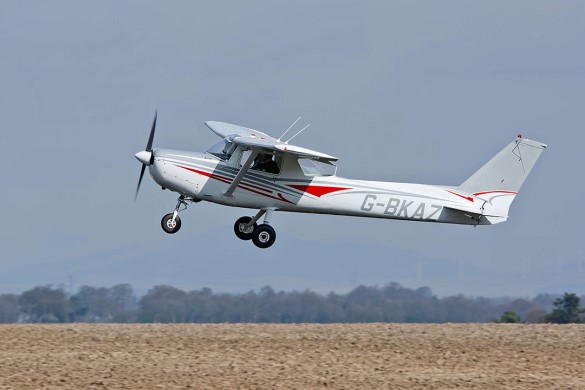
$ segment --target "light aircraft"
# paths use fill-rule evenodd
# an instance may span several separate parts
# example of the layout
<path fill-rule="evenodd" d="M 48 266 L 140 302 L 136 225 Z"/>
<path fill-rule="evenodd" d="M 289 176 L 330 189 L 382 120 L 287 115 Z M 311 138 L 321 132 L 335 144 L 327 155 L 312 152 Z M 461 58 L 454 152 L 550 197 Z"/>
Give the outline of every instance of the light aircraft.
<path fill-rule="evenodd" d="M 146 167 L 154 181 L 163 188 L 180 194 L 175 209 L 162 218 L 161 225 L 164 231 L 171 234 L 177 232 L 181 226 L 180 212 L 193 202 L 206 201 L 225 205 L 259 210 L 254 216 L 244 216 L 235 221 L 234 232 L 241 240 L 251 240 L 258 248 L 267 248 L 275 244 L 276 232 L 269 224 L 274 211 L 281 211 L 354 216 L 469 225 L 491 225 L 506 221 L 511 203 L 546 145 L 524 138 L 520 135 L 459 186 L 431 185 L 345 179 L 336 175 L 336 157 L 290 144 L 290 140 L 304 130 L 307 126 L 286 141 L 280 140 L 298 121 L 298 120 L 278 139 L 256 130 L 222 122 L 209 121 L 204 124 L 222 139 L 205 152 L 152 148 L 157 116 L 156 112 L 145 151 L 138 152 L 135 156 L 143 164 L 136 190 L 136 199 Z"/>

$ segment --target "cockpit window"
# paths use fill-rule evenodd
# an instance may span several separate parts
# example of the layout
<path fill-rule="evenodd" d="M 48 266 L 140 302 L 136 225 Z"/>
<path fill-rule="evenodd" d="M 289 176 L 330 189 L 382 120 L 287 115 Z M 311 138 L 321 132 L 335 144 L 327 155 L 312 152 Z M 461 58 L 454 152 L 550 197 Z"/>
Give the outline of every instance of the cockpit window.
<path fill-rule="evenodd" d="M 209 148 L 206 152 L 211 154 L 223 160 L 229 160 L 229 159 L 233 153 L 235 146 L 233 143 L 229 142 L 224 139 L 216 144 Z"/>
<path fill-rule="evenodd" d="M 258 153 L 255 158 L 250 167 L 251 170 L 259 171 L 277 175 L 280 174 L 280 170 L 282 165 L 282 156 L 274 155 L 270 153 Z M 251 150 L 247 150 L 242 153 L 240 164 L 240 168 L 249 157 L 251 153 Z"/>
<path fill-rule="evenodd" d="M 299 157 L 298 161 L 301 168 L 304 174 L 308 176 L 334 176 L 336 172 L 337 166 L 330 163 L 326 163 L 310 159 L 300 158 Z"/>
<path fill-rule="evenodd" d="M 259 153 L 255 158 L 251 169 L 273 174 L 280 174 L 280 169 L 278 164 L 275 160 L 272 154 L 263 153 Z"/>

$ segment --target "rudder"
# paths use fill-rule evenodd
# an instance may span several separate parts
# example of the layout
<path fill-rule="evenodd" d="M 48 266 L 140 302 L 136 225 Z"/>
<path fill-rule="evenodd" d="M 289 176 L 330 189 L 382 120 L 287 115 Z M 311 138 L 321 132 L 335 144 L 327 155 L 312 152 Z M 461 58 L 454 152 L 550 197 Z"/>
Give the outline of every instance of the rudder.
<path fill-rule="evenodd" d="M 462 184 L 458 188 L 463 191 L 485 200 L 489 203 L 486 209 L 486 215 L 494 215 L 507 217 L 509 206 L 543 151 L 548 146 L 539 142 L 519 137 L 504 148 Z"/>

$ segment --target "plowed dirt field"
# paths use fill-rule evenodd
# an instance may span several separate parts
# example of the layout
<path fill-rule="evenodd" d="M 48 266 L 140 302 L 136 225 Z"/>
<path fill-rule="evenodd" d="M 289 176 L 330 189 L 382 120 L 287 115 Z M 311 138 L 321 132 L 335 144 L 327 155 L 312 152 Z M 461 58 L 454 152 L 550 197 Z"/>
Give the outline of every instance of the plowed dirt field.
<path fill-rule="evenodd" d="M 0 325 L 0 389 L 335 389 L 585 389 L 585 325 L 429 324 L 344 324 L 322 325 L 225 324 L 211 325 L 188 324 L 172 325 L 153 324 L 145 325 L 66 324 L 62 325 Z"/>

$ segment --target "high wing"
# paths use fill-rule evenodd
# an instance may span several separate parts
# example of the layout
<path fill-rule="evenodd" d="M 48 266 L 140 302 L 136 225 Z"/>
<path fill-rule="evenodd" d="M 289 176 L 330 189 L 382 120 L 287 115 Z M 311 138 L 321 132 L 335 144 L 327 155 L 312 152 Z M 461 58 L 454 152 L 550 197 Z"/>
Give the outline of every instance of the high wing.
<path fill-rule="evenodd" d="M 294 154 L 305 158 L 312 159 L 327 163 L 335 162 L 339 158 L 298 146 L 288 144 L 266 134 L 262 132 L 236 125 L 220 122 L 208 121 L 204 123 L 216 134 L 236 144 L 246 146 L 258 152 L 264 151 L 286 153 Z"/>
<path fill-rule="evenodd" d="M 276 139 L 264 133 L 252 129 L 237 125 L 222 122 L 212 121 L 205 122 L 206 126 L 210 128 L 214 133 L 222 138 L 225 138 L 229 136 L 236 135 L 242 137 L 251 137 L 263 139 L 270 139 L 276 141 Z"/>
<path fill-rule="evenodd" d="M 235 144 L 245 146 L 251 149 L 251 153 L 230 185 L 223 195 L 228 197 L 233 196 L 234 191 L 249 169 L 258 153 L 274 152 L 295 154 L 301 157 L 312 159 L 327 163 L 337 162 L 337 158 L 329 155 L 294 145 L 290 145 L 266 134 L 262 132 L 241 126 L 220 122 L 212 121 L 208 121 L 204 123 L 217 135 Z"/>

